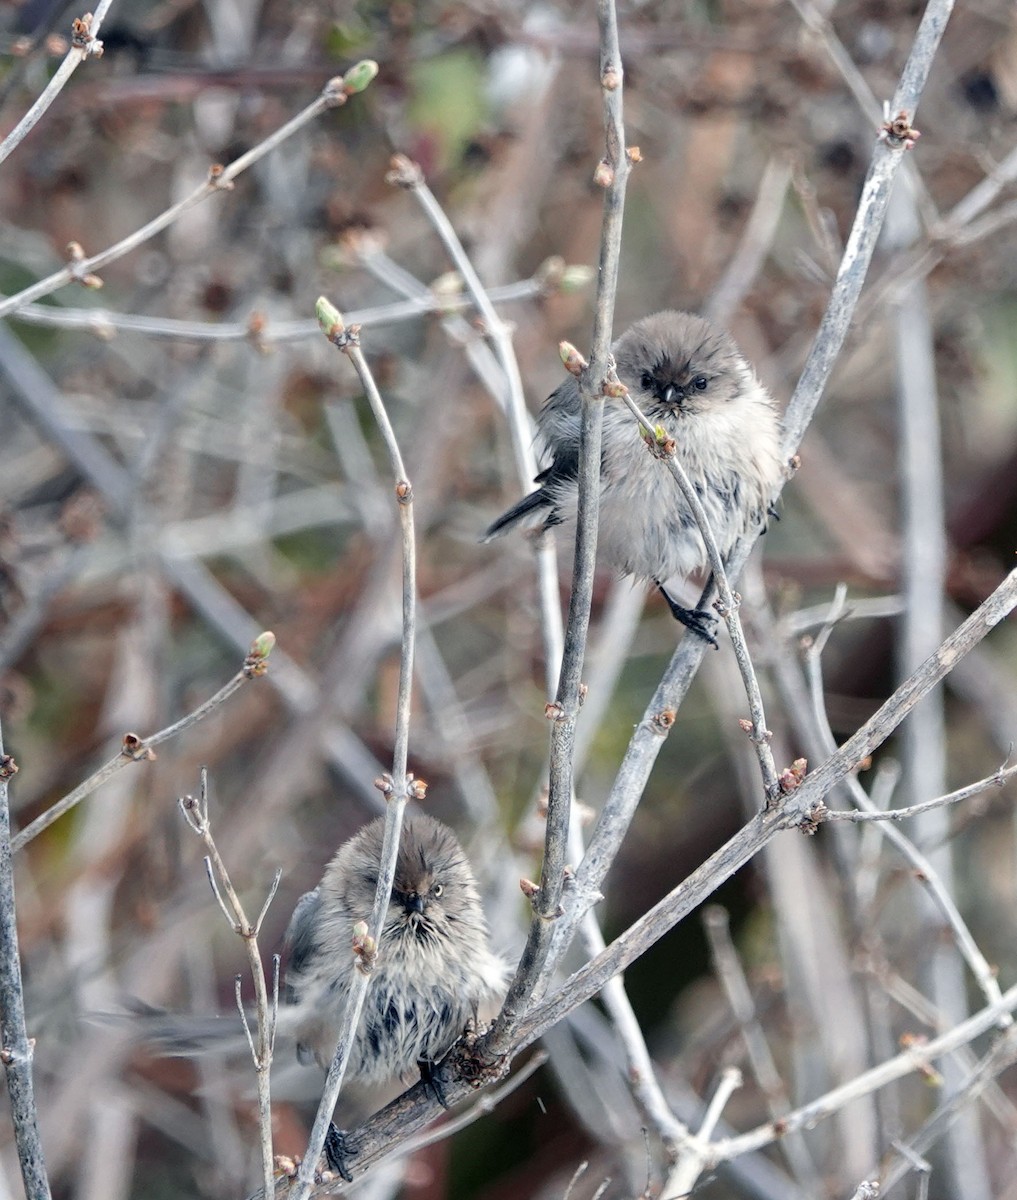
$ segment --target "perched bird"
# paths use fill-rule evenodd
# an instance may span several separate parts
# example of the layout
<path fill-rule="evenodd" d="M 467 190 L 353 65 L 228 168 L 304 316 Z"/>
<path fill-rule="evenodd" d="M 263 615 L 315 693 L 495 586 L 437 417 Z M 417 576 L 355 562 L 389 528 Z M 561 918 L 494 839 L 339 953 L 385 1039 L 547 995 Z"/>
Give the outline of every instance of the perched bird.
<path fill-rule="evenodd" d="M 703 506 L 722 555 L 726 556 L 740 536 L 763 522 L 782 475 L 779 416 L 773 401 L 729 335 L 698 315 L 665 310 L 636 322 L 614 342 L 613 350 L 619 378 L 648 419 L 675 441 L 676 454 Z M 712 643 L 712 614 L 680 606 L 665 586 L 671 579 L 684 578 L 708 564 L 707 552 L 697 522 L 670 474 L 649 454 L 630 411 L 621 400 L 609 398 L 604 402 L 598 553 L 599 560 L 659 588 L 677 620 Z M 578 381 L 570 375 L 547 400 L 537 418 L 538 432 L 551 463 L 534 480 L 540 486 L 499 517 L 485 532 L 487 541 L 526 521 L 541 531 L 574 525 L 577 516 L 581 397 Z"/>
<path fill-rule="evenodd" d="M 347 1078 L 379 1084 L 437 1062 L 461 1035 L 482 1004 L 497 998 L 504 986 L 505 964 L 489 948 L 487 927 L 474 874 L 452 829 L 428 815 L 409 815 L 404 819 L 394 882 L 365 1005 L 349 1059 Z M 356 969 L 352 950 L 354 925 L 370 920 L 379 870 L 385 819 L 377 818 L 342 845 L 326 869 L 320 885 L 299 900 L 285 936 L 289 959 L 285 982 L 287 1003 L 293 1007 L 285 1023 L 296 1034 L 299 1058 L 328 1067 L 335 1051 L 339 1027 Z"/>
<path fill-rule="evenodd" d="M 403 822 L 394 881 L 365 1003 L 351 1049 L 346 1078 L 373 1085 L 406 1076 L 415 1069 L 429 1082 L 432 1068 L 464 1032 L 482 1004 L 499 997 L 505 983 L 506 965 L 491 951 L 477 883 L 460 844 L 450 828 L 428 815 L 408 815 Z M 356 967 L 352 950 L 355 925 L 370 920 L 378 878 L 385 818 L 377 818 L 338 849 L 317 888 L 299 899 L 285 937 L 290 959 L 285 982 L 299 1058 L 306 1062 L 313 1058 L 326 1070 L 335 1052 L 340 1022 L 349 997 Z M 347 1158 L 356 1150 L 342 1131 L 332 1124 L 324 1147 L 329 1164 L 349 1180 Z"/>
<path fill-rule="evenodd" d="M 431 1069 L 462 1035 L 481 1008 L 502 996 L 507 965 L 491 951 L 476 878 L 457 838 L 450 828 L 431 816 L 408 814 L 403 822 L 394 881 L 359 1024 L 353 1040 L 345 1079 L 376 1086 L 418 1071 L 429 1082 Z M 299 899 L 284 939 L 287 958 L 284 999 L 278 1014 L 277 1038 L 296 1042 L 298 1059 L 328 1068 L 336 1050 L 340 1025 L 357 969 L 353 948 L 355 925 L 370 921 L 379 874 L 385 818 L 370 822 L 338 849 L 317 887 Z M 151 1013 L 138 1024 L 146 1041 L 173 1055 L 238 1050 L 246 1043 L 237 1019 L 194 1020 Z M 347 1159 L 356 1150 L 333 1124 L 324 1148 L 330 1165 L 348 1179 Z"/>

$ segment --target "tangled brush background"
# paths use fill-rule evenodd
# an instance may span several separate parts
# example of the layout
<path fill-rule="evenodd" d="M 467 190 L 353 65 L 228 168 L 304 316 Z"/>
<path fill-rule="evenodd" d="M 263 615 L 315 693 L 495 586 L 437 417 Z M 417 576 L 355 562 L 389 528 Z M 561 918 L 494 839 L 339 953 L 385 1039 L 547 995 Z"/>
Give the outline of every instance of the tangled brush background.
<path fill-rule="evenodd" d="M 37 127 L 0 167 L 0 292 L 12 296 L 67 264 L 127 237 L 275 132 L 357 59 L 381 66 L 370 87 L 302 127 L 222 189 L 88 277 L 8 313 L 0 332 L 0 702 L 5 749 L 19 762 L 11 820 L 21 830 L 117 752 L 127 730 L 144 737 L 192 711 L 233 676 L 259 630 L 277 635 L 268 673 L 110 781 L 16 854 L 17 913 L 43 1143 L 54 1194 L 82 1200 L 245 1195 L 258 1183 L 253 1072 L 154 1057 L 96 1015 L 139 1003 L 182 1013 L 229 1012 L 246 956 L 207 889 L 201 849 L 176 806 L 208 766 L 215 839 L 250 910 L 257 911 L 278 867 L 283 878 L 259 939 L 265 959 L 278 947 L 290 911 L 341 842 L 384 806 L 372 781 L 390 767 L 400 645 L 400 544 L 387 461 L 357 376 L 319 333 L 313 302 L 324 293 L 361 331 L 413 482 L 420 606 L 409 769 L 428 784 L 425 807 L 457 828 L 481 879 L 496 947 L 514 962 L 529 920 L 518 878 L 539 875 L 549 696 L 532 546 L 521 537 L 481 546 L 480 533 L 521 491 L 498 365 L 442 243 L 413 194 L 385 181 L 395 151 L 418 163 L 512 333 L 531 412 L 560 382 L 559 340 L 588 348 L 604 195 L 593 178 L 604 148 L 595 12 L 588 4 L 215 2 L 114 5 L 100 31 L 106 53 L 84 64 Z M 824 712 L 838 741 L 857 730 L 902 678 L 1012 570 L 1017 522 L 1017 21 L 1005 0 L 986 0 L 953 14 L 920 104 L 918 128 L 850 333 L 780 509 L 739 589 L 779 766 L 806 755 L 816 707 L 797 681 L 842 582 L 848 614 L 821 640 Z M 661 307 L 705 312 L 730 330 L 782 407 L 792 393 L 829 297 L 877 136 L 923 10 L 910 2 L 623 3 L 626 143 L 640 148 L 628 187 L 615 330 Z M 808 840 L 786 833 L 714 896 L 724 906 L 684 920 L 626 973 L 626 987 L 673 1113 L 696 1128 L 726 1066 L 744 1071 L 717 1133 L 748 1130 L 851 1080 L 986 1003 L 914 864 L 870 826 L 840 824 Z M 547 1064 L 474 1124 L 362 1185 L 379 1195 L 561 1198 L 581 1162 L 572 1197 L 659 1195 L 669 1172 L 661 1130 L 634 1097 L 618 1027 L 593 1003 L 552 1030 Z M 678 712 L 597 910 L 609 940 L 695 869 L 761 805 L 740 683 L 725 638 Z M 696 1186 L 702 1197 L 850 1197 L 966 1078 L 988 1042 L 837 1109 L 831 1120 L 725 1163 Z M 919 723 L 881 749 L 858 779 L 879 804 L 900 807 L 994 774 L 1017 732 L 1017 666 L 1012 623 L 960 662 Z M 578 801 L 596 813 L 680 634 L 662 601 L 604 573 L 597 578 L 579 745 Z M 1004 990 L 1017 972 L 1013 787 L 1007 784 L 903 830 L 923 848 Z M 961 1120 L 935 1131 L 930 1176 L 914 1171 L 884 1195 L 1016 1198 L 1017 1097 L 1005 1039 L 981 1090 L 964 1093 Z M 29 2 L 1 13 L 3 132 L 16 125 L 64 53 L 72 12 Z M 274 1106 L 276 1151 L 302 1153 L 311 1110 L 281 1087 Z M 20 1195 L 10 1122 L 0 1122 L 0 1197 Z M 750 1010 L 732 1008 L 736 962 L 745 970 Z M 567 603 L 572 547 L 561 546 L 561 599 Z"/>

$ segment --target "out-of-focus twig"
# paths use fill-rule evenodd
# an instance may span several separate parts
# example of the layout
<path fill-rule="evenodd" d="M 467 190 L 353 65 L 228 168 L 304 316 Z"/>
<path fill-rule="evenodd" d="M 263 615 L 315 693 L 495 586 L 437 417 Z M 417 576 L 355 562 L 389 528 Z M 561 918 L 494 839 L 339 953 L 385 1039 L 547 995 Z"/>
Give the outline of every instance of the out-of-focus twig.
<path fill-rule="evenodd" d="M 876 827 L 890 843 L 894 845 L 914 867 L 918 878 L 953 932 L 957 946 L 979 984 L 987 1000 L 992 1003 L 999 999 L 1000 989 L 995 973 L 975 941 L 949 889 L 929 858 L 895 826 L 881 822 Z M 835 744 L 823 706 L 823 691 L 820 652 L 823 642 L 817 641 L 806 657 L 806 666 L 813 706 L 816 727 L 827 751 L 832 753 Z M 854 803 L 864 812 L 876 814 L 875 806 L 855 777 L 847 773 L 844 780 Z M 1011 1019 L 1006 1012 L 1001 1018 L 1005 1023 Z"/>
<path fill-rule="evenodd" d="M 246 321 L 213 323 L 117 312 L 101 308 L 58 307 L 32 304 L 19 308 L 11 318 L 32 325 L 64 329 L 82 329 L 104 338 L 118 332 L 133 332 L 152 337 L 198 342 L 252 342 L 258 345 L 285 344 L 320 336 L 320 328 L 314 319 L 275 321 L 265 319 L 255 312 Z M 349 323 L 372 327 L 418 319 L 433 312 L 468 311 L 474 303 L 468 296 L 439 296 L 426 288 L 424 294 L 416 298 L 351 311 L 344 314 Z M 506 304 L 539 298 L 554 290 L 555 282 L 542 277 L 539 271 L 530 279 L 489 289 L 487 295 L 493 304 Z"/>
<path fill-rule="evenodd" d="M 713 1143 L 711 1160 L 713 1164 L 767 1145 L 788 1132 L 810 1128 L 816 1121 L 827 1117 L 855 1099 L 917 1071 L 926 1071 L 929 1064 L 967 1044 L 999 1024 L 1000 1018 L 1013 1012 L 1017 1005 L 1017 985 L 1001 995 L 999 1000 L 983 1008 L 968 1019 L 937 1038 L 911 1046 L 895 1057 L 871 1069 L 788 1114 L 781 1123 L 778 1132 L 771 1121 L 745 1134 Z"/>
<path fill-rule="evenodd" d="M 731 938 L 727 911 L 721 905 L 709 905 L 704 912 L 703 919 L 714 969 L 738 1026 L 748 1059 L 772 1119 L 778 1122 L 791 1107 L 790 1099 L 780 1075 L 758 1016 L 749 986 Z M 800 1135 L 793 1134 L 780 1140 L 780 1148 L 796 1181 L 806 1195 L 817 1196 L 821 1194 L 821 1181 L 805 1141 Z"/>
<path fill-rule="evenodd" d="M 448 252 L 467 291 L 477 309 L 501 372 L 504 389 L 502 401 L 508 424 L 519 481 L 527 489 L 537 473 L 531 426 L 510 327 L 499 317 L 486 290 L 450 221 L 428 186 L 418 165 L 403 155 L 395 155 L 388 178 L 390 182 L 409 191 L 418 202 Z M 546 541 L 536 548 L 537 575 L 541 612 L 541 630 L 544 642 L 549 696 L 562 650 L 562 630 L 558 595 L 557 568 L 552 545 Z"/>

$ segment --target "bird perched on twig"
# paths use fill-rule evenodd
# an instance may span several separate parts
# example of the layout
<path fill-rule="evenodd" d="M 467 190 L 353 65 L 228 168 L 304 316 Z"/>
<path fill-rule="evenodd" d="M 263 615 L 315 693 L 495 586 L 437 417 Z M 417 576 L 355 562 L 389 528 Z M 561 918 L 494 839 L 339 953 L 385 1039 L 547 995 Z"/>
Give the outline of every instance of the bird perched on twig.
<path fill-rule="evenodd" d="M 726 556 L 741 535 L 761 525 L 783 474 L 779 417 L 773 401 L 729 335 L 698 315 L 665 310 L 634 323 L 612 346 L 619 379 L 648 419 L 674 440 L 676 456 L 697 492 L 722 555 Z M 673 480 L 647 452 L 630 411 L 620 400 L 608 398 L 604 405 L 598 555 L 603 562 L 658 587 L 677 620 L 712 643 L 711 613 L 683 608 L 665 587 L 671 579 L 685 578 L 708 564 L 707 552 L 696 519 Z M 578 380 L 570 375 L 547 400 L 537 419 L 538 432 L 551 463 L 534 480 L 540 486 L 493 522 L 483 538 L 489 540 L 524 522 L 543 532 L 557 526 L 575 526 L 578 500 L 578 470 L 582 400 Z"/>
<path fill-rule="evenodd" d="M 449 827 L 428 815 L 408 814 L 403 822 L 393 886 L 371 970 L 371 981 L 351 1048 L 345 1080 L 371 1086 L 405 1078 L 416 1070 L 429 1082 L 432 1068 L 464 1033 L 481 1008 L 502 996 L 506 974 L 505 962 L 492 952 L 476 879 L 458 839 Z M 286 934 L 285 1002 L 278 1013 L 277 1036 L 296 1041 L 299 1060 L 328 1068 L 335 1052 L 342 1018 L 358 966 L 354 952 L 355 926 L 370 922 L 379 874 L 385 818 L 376 818 L 343 844 L 329 863 L 318 886 L 298 900 Z M 145 1039 L 170 1054 L 238 1049 L 245 1044 L 239 1019 L 193 1020 L 153 1013 L 142 1022 Z M 325 1144 L 330 1165 L 348 1179 L 347 1158 L 356 1150 L 334 1125 Z"/>

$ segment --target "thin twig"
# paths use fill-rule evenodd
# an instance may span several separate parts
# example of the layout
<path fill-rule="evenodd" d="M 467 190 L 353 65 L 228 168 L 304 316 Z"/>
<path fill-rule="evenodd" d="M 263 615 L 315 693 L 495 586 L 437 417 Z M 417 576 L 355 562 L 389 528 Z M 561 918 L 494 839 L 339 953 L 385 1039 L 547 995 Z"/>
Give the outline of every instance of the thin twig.
<path fill-rule="evenodd" d="M 927 1188 L 931 1168 L 922 1155 L 933 1147 L 938 1140 L 975 1100 L 981 1097 L 1000 1073 L 1012 1065 L 1017 1057 L 1017 1036 L 1013 1026 L 963 1078 L 905 1145 L 894 1141 L 893 1146 L 900 1158 L 884 1169 L 882 1182 L 886 1192 L 912 1171 L 918 1171 Z"/>
<path fill-rule="evenodd" d="M 342 1086 L 371 978 L 372 955 L 377 953 L 394 882 L 403 815 L 411 795 L 420 800 L 426 791 L 423 781 L 411 779 L 407 770 L 416 610 L 415 546 L 411 484 L 382 398 L 359 345 L 359 329 L 345 325 L 339 312 L 323 297 L 317 303 L 317 316 L 322 332 L 349 357 L 365 391 L 382 434 L 393 471 L 402 538 L 402 634 L 392 776 L 379 782 L 386 801 L 384 834 L 368 937 L 364 942 L 338 1032 L 336 1049 L 331 1061 L 305 1153 L 292 1192 L 292 1200 L 306 1200 L 314 1186 L 317 1168 Z"/>
<path fill-rule="evenodd" d="M 852 1101 L 918 1071 L 925 1072 L 930 1064 L 979 1037 L 997 1025 L 1002 1016 L 1010 1014 L 1017 1006 L 1017 984 L 1002 994 L 999 1000 L 983 1008 L 966 1020 L 942 1035 L 926 1043 L 915 1044 L 893 1058 L 867 1071 L 788 1114 L 777 1129 L 770 1121 L 747 1133 L 712 1143 L 712 1165 L 771 1144 L 779 1136 L 785 1136 L 787 1132 L 812 1128 L 815 1123 L 830 1116 Z"/>
<path fill-rule="evenodd" d="M 242 668 L 226 685 L 190 713 L 171 725 L 145 738 L 132 733 L 125 734 L 120 752 L 64 797 L 49 808 L 11 839 L 11 849 L 17 852 L 57 820 L 121 770 L 133 763 L 152 761 L 156 757 L 153 748 L 186 730 L 203 719 L 218 708 L 248 680 L 265 675 L 267 668 L 267 660 L 275 641 L 273 633 L 266 632 L 259 635 L 252 645 Z"/>
<path fill-rule="evenodd" d="M 690 1195 L 710 1156 L 709 1147 L 711 1137 L 733 1092 L 743 1084 L 741 1072 L 736 1067 L 727 1067 L 723 1072 L 696 1136 L 695 1144 L 687 1146 L 669 1174 L 661 1192 L 661 1200 L 679 1200 Z"/>
<path fill-rule="evenodd" d="M 28 1039 L 18 941 L 8 794 L 9 782 L 18 769 L 12 757 L 5 754 L 0 729 L 0 1060 L 3 1064 L 10 1101 L 15 1142 L 27 1200 L 50 1200 L 50 1192 L 40 1136 L 32 1072 L 34 1040 Z"/>
<path fill-rule="evenodd" d="M 995 788 L 1002 788 L 1017 772 L 1017 764 L 1009 767 L 1002 767 L 989 776 L 945 795 L 897 809 L 870 811 L 831 810 L 826 814 L 825 821 L 844 821 L 852 823 L 887 821 L 899 821 L 920 815 L 933 809 L 958 803 Z"/>
<path fill-rule="evenodd" d="M 94 14 L 89 13 L 73 21 L 71 46 L 61 64 L 31 108 L 0 144 L 0 164 L 10 155 L 31 131 L 55 100 L 79 65 L 91 56 L 102 57 L 104 44 L 97 37 L 112 0 L 100 0 Z"/>
<path fill-rule="evenodd" d="M 259 1127 L 263 1183 L 266 1194 L 270 1194 L 274 1178 L 274 1164 L 270 1081 L 278 1003 L 278 960 L 274 961 L 272 994 L 270 998 L 257 939 L 265 912 L 278 887 L 282 872 L 278 869 L 256 924 L 250 922 L 213 837 L 209 816 L 207 768 L 201 767 L 199 797 L 185 796 L 179 803 L 187 823 L 202 839 L 207 851 L 204 862 L 211 888 L 228 923 L 243 941 L 254 987 L 256 1010 L 256 1032 L 252 1031 L 242 999 L 241 976 L 235 978 L 235 998 L 256 1071 L 258 1093 Z"/>
<path fill-rule="evenodd" d="M 581 677 L 591 609 L 598 528 L 604 384 L 610 370 L 609 354 L 618 276 L 625 192 L 631 166 L 626 149 L 623 116 L 623 69 L 613 0 L 598 0 L 598 20 L 601 40 L 600 77 L 604 114 L 606 151 L 595 178 L 605 187 L 596 305 L 590 363 L 579 378 L 582 401 L 578 470 L 578 505 L 574 567 L 560 675 L 554 701 L 546 711 L 552 723 L 548 799 L 543 860 L 539 886 L 531 896 L 533 912 L 526 945 L 501 1010 L 490 1031 L 481 1040 L 480 1055 L 494 1061 L 510 1050 L 516 1025 L 530 1005 L 547 960 L 555 921 L 562 915 L 570 815 L 574 791 L 575 728 L 581 701 Z"/>
<path fill-rule="evenodd" d="M 208 178 L 188 195 L 118 242 L 91 256 L 77 255 L 71 264 L 15 294 L 0 301 L 0 317 L 6 316 L 28 303 L 46 296 L 69 283 L 77 281 L 93 288 L 99 284 L 97 271 L 122 257 L 172 224 L 185 213 L 211 196 L 230 190 L 233 180 L 321 114 L 345 103 L 350 95 L 348 79 L 358 84 L 368 65 L 362 61 L 351 68 L 346 77 L 339 76 L 329 80 L 316 100 L 269 136 L 225 167 L 217 164 L 211 168 Z"/>
<path fill-rule="evenodd" d="M 52 305 L 26 305 L 13 314 L 11 318 L 28 324 L 65 329 L 84 329 L 104 338 L 115 332 L 136 332 L 150 337 L 199 342 L 252 342 L 259 345 L 285 344 L 320 337 L 320 329 L 316 320 L 269 321 L 254 312 L 246 321 L 214 323 L 116 312 L 102 308 L 57 308 Z M 462 312 L 475 307 L 469 296 L 440 296 L 425 288 L 425 294 L 415 298 L 351 311 L 343 315 L 349 323 L 372 327 L 414 320 L 432 313 Z M 493 304 L 504 304 L 535 299 L 556 291 L 555 281 L 542 278 L 539 270 L 531 279 L 489 289 L 487 295 Z"/>
<path fill-rule="evenodd" d="M 704 910 L 703 921 L 709 945 L 714 971 L 721 985 L 739 1029 L 749 1063 L 764 1096 L 768 1112 L 774 1121 L 781 1120 L 791 1107 L 790 1098 L 780 1075 L 756 1011 L 750 988 L 731 938 L 727 911 L 721 905 L 710 905 Z M 780 1148 L 796 1181 L 806 1195 L 817 1196 L 821 1194 L 821 1180 L 804 1139 L 799 1135 L 790 1135 L 780 1141 Z"/>
<path fill-rule="evenodd" d="M 388 179 L 414 196 L 445 247 L 477 309 L 501 370 L 504 392 L 500 400 L 506 414 L 519 483 L 526 490 L 537 473 L 531 425 L 510 328 L 498 315 L 474 267 L 451 223 L 427 185 L 419 167 L 403 155 L 395 155 Z M 552 694 L 557 666 L 562 654 L 562 632 L 558 593 L 557 565 L 553 545 L 546 539 L 535 547 L 548 694 Z"/>
<path fill-rule="evenodd" d="M 637 1017 L 631 1005 L 622 979 L 616 976 L 607 982 L 602 992 L 603 1002 L 626 1055 L 629 1081 L 632 1093 L 671 1158 L 687 1145 L 692 1137 L 688 1128 L 672 1112 L 660 1084 Z M 592 909 L 584 919 L 582 929 L 587 951 L 591 957 L 601 952 L 606 944 Z"/>
<path fill-rule="evenodd" d="M 740 598 L 735 596 L 727 576 L 722 556 L 701 501 L 676 455 L 673 439 L 668 439 L 661 445 L 656 427 L 651 423 L 626 390 L 622 398 L 650 439 L 655 455 L 676 481 L 683 498 L 694 517 L 707 552 L 714 583 L 719 593 L 719 601 L 716 606 L 728 628 L 749 705 L 751 725 L 750 737 L 760 766 L 766 803 L 774 802 L 780 791 L 776 768 L 769 743 L 771 735 L 767 728 L 761 693 L 748 650 L 739 616 Z"/>
<path fill-rule="evenodd" d="M 957 946 L 990 1004 L 999 999 L 1000 989 L 995 973 L 978 946 L 947 887 L 930 860 L 896 827 L 882 823 L 876 826 L 882 835 L 896 847 L 913 866 L 916 874 L 953 932 Z M 806 658 L 806 667 L 813 705 L 815 724 L 825 748 L 830 752 L 835 744 L 823 706 L 823 687 L 820 656 L 816 651 L 822 643 L 818 643 Z M 844 779 L 853 802 L 865 812 L 875 814 L 877 810 L 855 776 L 846 773 Z M 1005 1013 L 1001 1020 L 1009 1021 L 1009 1015 Z M 1010 578 L 1017 576 L 1015 571 Z"/>

